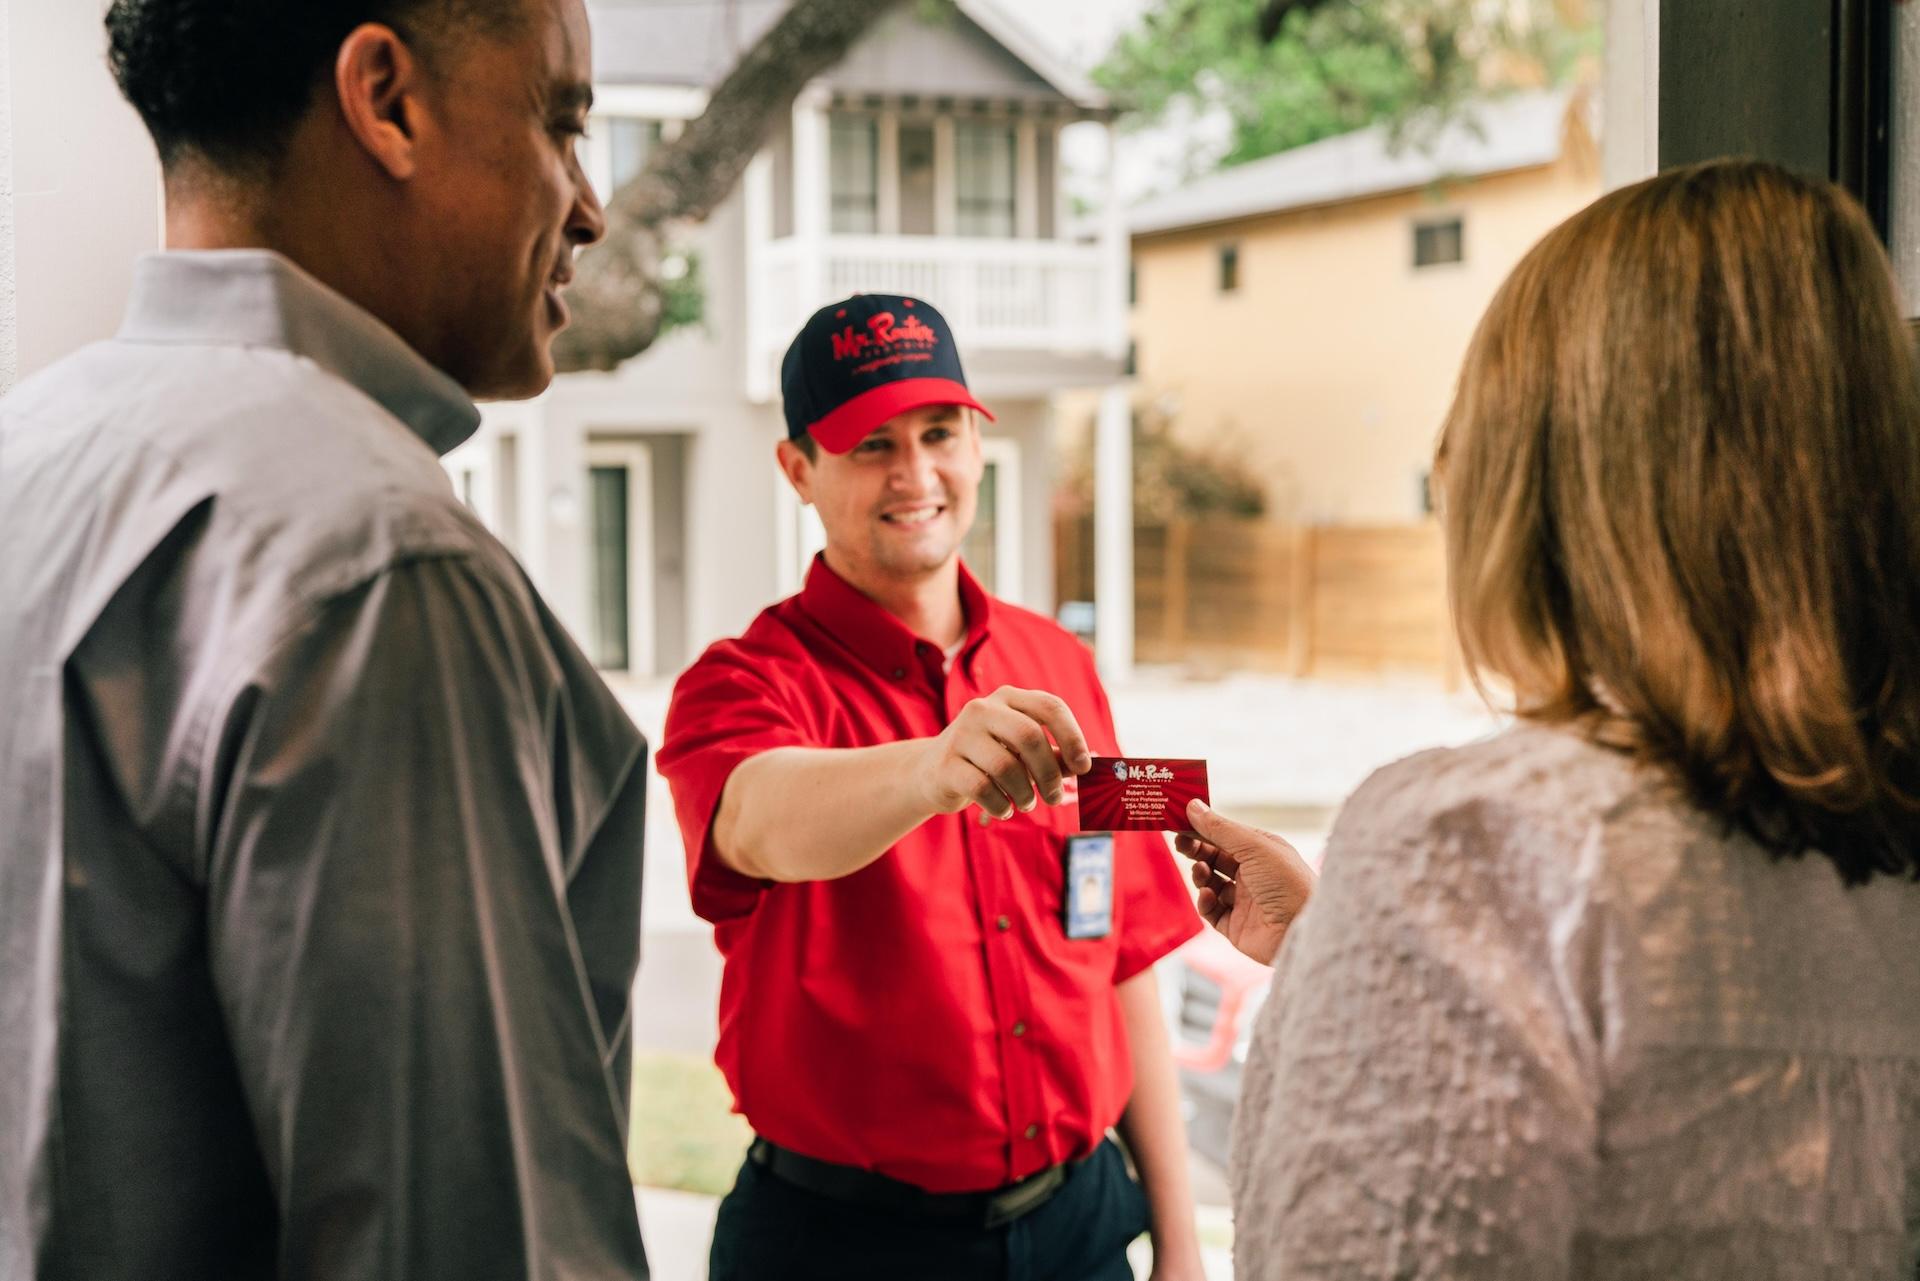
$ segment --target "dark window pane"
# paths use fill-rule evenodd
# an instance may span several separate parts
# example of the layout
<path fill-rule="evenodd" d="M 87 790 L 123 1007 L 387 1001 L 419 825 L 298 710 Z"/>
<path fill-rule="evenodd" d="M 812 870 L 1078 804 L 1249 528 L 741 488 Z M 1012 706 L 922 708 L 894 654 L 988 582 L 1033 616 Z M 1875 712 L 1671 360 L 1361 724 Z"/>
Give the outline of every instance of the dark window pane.
<path fill-rule="evenodd" d="M 1415 225 L 1414 263 L 1416 267 L 1463 262 L 1463 226 L 1461 218 Z"/>
<path fill-rule="evenodd" d="M 831 231 L 836 234 L 870 235 L 878 231 L 877 122 L 869 117 L 834 116 L 830 124 L 829 182 L 831 197 Z"/>
<path fill-rule="evenodd" d="M 1012 238 L 1016 231 L 1016 151 L 1013 127 L 963 120 L 955 126 L 956 194 L 956 230 L 959 235 L 969 237 Z"/>
<path fill-rule="evenodd" d="M 898 133 L 898 154 L 900 170 L 900 232 L 907 235 L 933 235 L 936 228 L 935 140 L 932 125 L 903 125 Z"/>
<path fill-rule="evenodd" d="M 615 466 L 590 468 L 590 515 L 592 535 L 592 658 L 598 667 L 611 670 L 626 670 L 630 667 L 629 538 L 629 469 Z"/>
<path fill-rule="evenodd" d="M 1239 249 L 1237 245 L 1225 245 L 1219 249 L 1219 291 L 1225 293 L 1235 292 L 1239 287 Z"/>

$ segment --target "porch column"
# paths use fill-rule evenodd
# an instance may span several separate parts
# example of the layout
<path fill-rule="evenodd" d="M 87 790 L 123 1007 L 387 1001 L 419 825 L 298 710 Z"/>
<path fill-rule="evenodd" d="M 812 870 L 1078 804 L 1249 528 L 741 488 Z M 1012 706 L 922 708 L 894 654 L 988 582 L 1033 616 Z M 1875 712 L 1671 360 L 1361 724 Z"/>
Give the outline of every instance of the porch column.
<path fill-rule="evenodd" d="M 1102 392 L 1096 424 L 1095 459 L 1095 643 L 1097 664 L 1104 680 L 1110 683 L 1125 681 L 1132 671 L 1134 646 L 1133 483 L 1131 406 L 1127 386 L 1115 383 Z"/>
<path fill-rule="evenodd" d="M 830 123 L 826 107 L 830 94 L 817 84 L 801 92 L 794 104 L 794 236 L 800 309 L 802 318 L 829 301 L 825 255 L 831 215 L 830 172 Z"/>

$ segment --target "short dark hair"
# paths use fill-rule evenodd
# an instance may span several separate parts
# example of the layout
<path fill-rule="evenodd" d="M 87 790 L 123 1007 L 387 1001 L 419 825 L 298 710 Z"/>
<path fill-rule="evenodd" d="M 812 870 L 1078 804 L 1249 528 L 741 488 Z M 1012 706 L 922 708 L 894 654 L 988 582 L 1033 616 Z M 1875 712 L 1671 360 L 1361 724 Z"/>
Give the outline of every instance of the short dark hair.
<path fill-rule="evenodd" d="M 363 23 L 381 23 L 430 46 L 437 37 L 461 31 L 509 31 L 522 18 L 526 0 L 114 0 L 105 17 L 109 65 L 124 96 L 143 119 L 167 170 L 184 156 L 205 160 L 220 171 L 253 174 L 271 171 L 331 67 L 342 40 Z"/>

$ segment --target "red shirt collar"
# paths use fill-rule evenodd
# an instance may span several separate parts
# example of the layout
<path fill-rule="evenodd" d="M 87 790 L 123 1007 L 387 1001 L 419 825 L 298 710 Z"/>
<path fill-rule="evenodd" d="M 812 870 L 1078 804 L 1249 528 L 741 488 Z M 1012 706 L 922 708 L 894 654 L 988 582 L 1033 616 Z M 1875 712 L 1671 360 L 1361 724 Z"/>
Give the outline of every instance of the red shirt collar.
<path fill-rule="evenodd" d="M 905 672 L 926 671 L 930 660 L 936 673 L 945 657 L 938 646 L 913 632 L 895 616 L 847 582 L 830 567 L 822 554 L 815 557 L 798 600 L 802 609 L 816 623 L 878 673 L 899 680 Z M 968 630 L 958 661 L 970 664 L 975 651 L 987 639 L 992 600 L 962 562 L 959 566 L 959 590 Z"/>

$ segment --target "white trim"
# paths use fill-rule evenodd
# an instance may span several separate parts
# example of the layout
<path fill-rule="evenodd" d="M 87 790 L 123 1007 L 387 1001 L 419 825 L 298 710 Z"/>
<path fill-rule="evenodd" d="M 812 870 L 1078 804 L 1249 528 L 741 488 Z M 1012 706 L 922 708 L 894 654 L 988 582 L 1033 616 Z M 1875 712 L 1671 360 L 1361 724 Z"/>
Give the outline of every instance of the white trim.
<path fill-rule="evenodd" d="M 812 95 L 802 94 L 794 103 L 793 172 L 794 187 L 793 218 L 795 239 L 817 240 L 829 233 L 831 218 L 830 173 L 830 118 Z"/>
<path fill-rule="evenodd" d="M 441 462 L 449 476 L 455 496 L 468 505 L 484 526 L 504 541 L 504 534 L 499 525 L 499 477 L 496 459 L 495 436 L 484 433 L 442 456 Z M 467 491 L 469 486 L 472 491 L 470 500 Z"/>
<path fill-rule="evenodd" d="M 614 84 L 595 86 L 592 114 L 644 118 L 665 121 L 694 119 L 704 112 L 709 98 L 707 90 L 678 86 Z"/>
<path fill-rule="evenodd" d="M 776 501 L 774 564 L 777 597 L 784 598 L 796 594 L 802 585 L 804 571 L 799 552 L 800 513 L 802 504 L 783 473 L 777 484 Z"/>
<path fill-rule="evenodd" d="M 1037 239 L 1039 230 L 1039 170 L 1036 122 L 1030 118 L 1020 118 L 1015 125 L 1015 236 L 1024 240 Z"/>
<path fill-rule="evenodd" d="M 762 149 L 748 165 L 742 180 L 743 217 L 745 226 L 744 268 L 747 282 L 762 282 L 766 253 L 774 235 L 774 170 L 772 154 Z M 758 352 L 777 340 L 778 336 L 766 333 L 768 321 L 762 307 L 747 307 L 745 321 L 749 332 L 744 354 L 746 395 L 751 402 L 765 403 L 774 396 L 773 371 L 768 362 L 758 358 Z"/>
<path fill-rule="evenodd" d="M 1023 559 L 1025 550 L 1023 534 L 1024 495 L 1022 479 L 1022 449 L 1019 441 L 1008 437 L 984 436 L 981 441 L 983 461 L 995 467 L 995 521 L 994 540 L 995 580 L 992 591 L 995 596 L 1017 602 L 1024 601 Z"/>
<path fill-rule="evenodd" d="M 1063 95 L 1085 110 L 1105 110 L 1110 104 L 1109 98 L 1054 51 L 1019 19 L 1002 8 L 996 0 L 957 0 L 958 10 Z"/>
<path fill-rule="evenodd" d="M 1104 267 L 1104 315 L 1107 323 L 1106 354 L 1115 360 L 1125 360 L 1130 344 L 1130 305 L 1128 295 L 1128 280 L 1132 262 L 1132 241 L 1127 230 L 1127 214 L 1120 197 L 1118 173 L 1119 159 L 1119 141 L 1113 125 L 1106 125 L 1105 132 L 1107 150 L 1099 247 Z M 1126 665 L 1131 664 L 1130 648 Z"/>
<path fill-rule="evenodd" d="M 1603 185 L 1607 191 L 1652 176 L 1658 168 L 1659 26 L 1659 0 L 1620 0 L 1607 6 L 1603 57 L 1601 138 Z"/>
<path fill-rule="evenodd" d="M 1126 387 L 1117 383 L 1102 390 L 1096 425 L 1095 454 L 1095 555 L 1096 657 L 1102 678 L 1110 684 L 1124 681 L 1132 671 L 1134 644 L 1134 605 L 1131 405 Z"/>
<path fill-rule="evenodd" d="M 652 479 L 651 450 L 640 441 L 590 442 L 587 451 L 587 468 L 625 467 L 627 476 L 628 660 L 627 673 L 638 676 L 654 674 L 655 659 L 655 623 Z M 584 543 L 591 558 L 595 544 L 592 514 L 589 510 Z M 583 479 L 590 504 L 593 491 L 590 476 Z M 598 602 L 588 599 L 589 620 L 593 618 Z M 589 574 L 589 597 L 597 575 Z"/>
<path fill-rule="evenodd" d="M 583 168 L 602 203 L 611 198 L 611 176 L 612 160 L 611 129 L 606 126 L 610 117 L 597 110 L 590 119 L 584 145 Z"/>
<path fill-rule="evenodd" d="M 1072 217 L 1071 204 L 1067 188 L 1065 164 L 1063 158 L 1063 133 L 1066 126 L 1064 122 L 1055 122 L 1051 127 L 1053 141 L 1051 149 L 1052 179 L 1054 202 L 1053 239 L 1063 241 L 1071 240 L 1070 224 Z"/>

